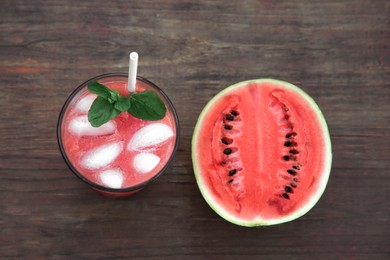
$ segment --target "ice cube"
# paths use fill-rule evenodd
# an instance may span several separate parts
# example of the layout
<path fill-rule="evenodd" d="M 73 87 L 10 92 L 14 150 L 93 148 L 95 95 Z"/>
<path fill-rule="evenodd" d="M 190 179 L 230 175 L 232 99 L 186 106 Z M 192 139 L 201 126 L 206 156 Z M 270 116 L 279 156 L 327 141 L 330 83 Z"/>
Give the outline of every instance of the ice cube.
<path fill-rule="evenodd" d="M 133 165 L 136 171 L 143 174 L 146 173 L 150 172 L 152 170 L 157 166 L 160 161 L 160 159 L 157 155 L 150 153 L 138 153 L 134 158 Z"/>
<path fill-rule="evenodd" d="M 152 123 L 142 128 L 136 132 L 130 141 L 128 145 L 128 150 L 137 150 L 147 148 L 152 146 L 157 145 L 171 138 L 174 134 L 172 130 L 168 125 L 161 123 Z"/>
<path fill-rule="evenodd" d="M 123 182 L 124 178 L 122 171 L 119 169 L 107 169 L 109 170 L 102 171 L 99 176 L 102 183 L 106 186 L 110 188 L 114 188 L 118 189 L 122 187 Z"/>
<path fill-rule="evenodd" d="M 88 111 L 90 108 L 97 95 L 91 94 L 82 98 L 76 105 L 76 109 L 77 109 L 82 112 L 88 112 Z"/>
<path fill-rule="evenodd" d="M 84 115 L 73 118 L 69 125 L 69 130 L 71 134 L 78 136 L 96 136 L 113 134 L 116 130 L 116 126 L 114 122 L 110 121 L 104 124 L 99 127 L 94 127 L 89 123 L 87 115 Z"/>
<path fill-rule="evenodd" d="M 83 157 L 81 163 L 83 167 L 89 169 L 93 170 L 101 168 L 106 166 L 113 162 L 121 152 L 123 148 L 123 143 L 121 142 L 115 142 L 113 143 L 105 144 L 98 147 L 90 151 L 86 154 Z"/>

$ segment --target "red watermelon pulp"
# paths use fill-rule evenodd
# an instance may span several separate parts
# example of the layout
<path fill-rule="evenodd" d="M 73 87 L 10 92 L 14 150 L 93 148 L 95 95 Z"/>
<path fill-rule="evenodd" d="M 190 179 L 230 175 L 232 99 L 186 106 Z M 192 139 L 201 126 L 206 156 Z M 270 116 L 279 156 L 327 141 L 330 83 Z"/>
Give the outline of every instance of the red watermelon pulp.
<path fill-rule="evenodd" d="M 269 79 L 260 79 L 238 83 L 223 90 L 208 103 L 200 115 L 192 138 L 192 157 L 195 175 L 200 191 L 207 202 L 220 216 L 233 223 L 245 226 L 273 225 L 293 220 L 307 213 L 316 203 L 324 191 L 328 180 L 332 159 L 330 138 L 326 122 L 319 108 L 313 100 L 299 88 L 287 82 Z"/>

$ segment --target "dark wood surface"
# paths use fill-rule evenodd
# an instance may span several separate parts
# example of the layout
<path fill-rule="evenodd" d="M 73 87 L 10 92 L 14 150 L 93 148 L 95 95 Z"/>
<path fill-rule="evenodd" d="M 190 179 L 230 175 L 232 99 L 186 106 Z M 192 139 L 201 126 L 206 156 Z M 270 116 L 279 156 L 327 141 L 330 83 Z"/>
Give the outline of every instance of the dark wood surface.
<path fill-rule="evenodd" d="M 1 82 L 0 109 L 0 257 L 15 259 L 55 259 L 156 257 L 170 259 L 196 258 L 201 259 L 314 259 L 390 259 L 390 66 L 390 1 L 174 1 L 78 1 L 58 0 L 15 1 L 1 0 L 0 5 L 0 78 Z M 190 155 L 191 135 L 198 115 L 208 100 L 224 87 L 240 81 L 263 77 L 282 79 L 300 86 L 316 100 L 327 119 L 331 134 L 334 159 L 330 180 L 321 201 L 307 214 L 294 222 L 266 228 L 244 228 L 226 222 L 213 212 L 202 197 L 195 182 Z M 56 138 L 57 117 L 66 98 L 78 84 L 96 75 L 113 71 L 126 72 L 130 50 L 140 53 L 139 74 L 151 80 L 164 89 L 176 106 L 181 120 L 181 144 L 173 165 L 158 181 L 137 195 L 123 200 L 108 199 L 91 190 L 70 172 L 59 153 Z"/>

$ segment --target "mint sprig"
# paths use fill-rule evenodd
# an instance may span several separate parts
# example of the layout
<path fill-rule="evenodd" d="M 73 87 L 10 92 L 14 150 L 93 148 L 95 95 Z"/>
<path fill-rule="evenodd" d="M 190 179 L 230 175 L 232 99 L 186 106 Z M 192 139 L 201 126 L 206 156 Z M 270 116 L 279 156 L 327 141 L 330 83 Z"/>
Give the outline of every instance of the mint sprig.
<path fill-rule="evenodd" d="M 98 127 L 113 119 L 122 112 L 126 111 L 138 118 L 151 121 L 162 119 L 166 113 L 166 109 L 165 105 L 159 96 L 155 92 L 148 90 L 142 92 L 131 94 L 127 97 L 122 97 L 118 91 L 110 89 L 104 85 L 94 80 L 92 83 L 88 85 L 88 89 L 93 93 L 97 94 L 98 96 L 92 104 L 88 112 L 88 120 L 93 127 Z"/>

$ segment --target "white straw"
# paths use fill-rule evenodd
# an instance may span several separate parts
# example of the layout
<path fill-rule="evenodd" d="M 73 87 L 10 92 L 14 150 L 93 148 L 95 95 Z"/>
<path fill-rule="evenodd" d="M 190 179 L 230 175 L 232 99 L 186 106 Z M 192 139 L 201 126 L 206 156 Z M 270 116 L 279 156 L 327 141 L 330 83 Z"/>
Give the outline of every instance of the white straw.
<path fill-rule="evenodd" d="M 128 85 L 128 89 L 130 93 L 131 93 L 135 92 L 136 86 L 137 69 L 138 63 L 138 53 L 136 52 L 131 52 L 129 56 L 129 66 Z"/>

